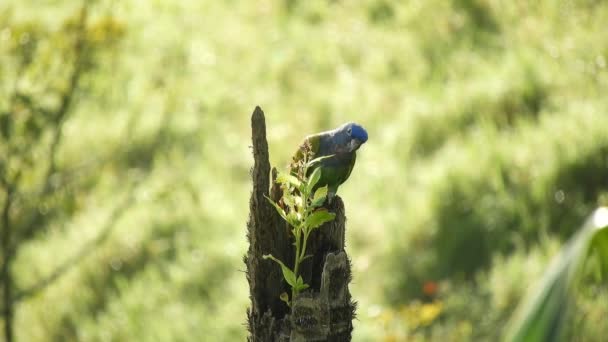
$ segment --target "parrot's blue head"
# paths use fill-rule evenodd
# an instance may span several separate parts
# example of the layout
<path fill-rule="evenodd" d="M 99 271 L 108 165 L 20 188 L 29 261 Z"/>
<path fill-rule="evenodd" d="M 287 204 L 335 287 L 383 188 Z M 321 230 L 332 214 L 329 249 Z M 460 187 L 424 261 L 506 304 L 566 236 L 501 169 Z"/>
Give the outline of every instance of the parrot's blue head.
<path fill-rule="evenodd" d="M 353 152 L 357 150 L 361 145 L 367 141 L 368 135 L 365 129 L 361 126 L 355 123 L 347 123 L 338 128 L 334 136 L 338 145 L 344 147 L 347 152 Z"/>

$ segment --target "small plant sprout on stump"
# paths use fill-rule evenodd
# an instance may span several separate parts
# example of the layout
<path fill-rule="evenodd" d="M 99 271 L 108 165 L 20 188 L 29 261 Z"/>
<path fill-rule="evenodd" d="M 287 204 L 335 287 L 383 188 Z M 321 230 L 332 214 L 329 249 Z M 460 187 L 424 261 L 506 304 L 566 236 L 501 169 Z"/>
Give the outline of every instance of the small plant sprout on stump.
<path fill-rule="evenodd" d="M 281 268 L 284 279 L 291 286 L 293 299 L 300 291 L 307 289 L 309 285 L 304 282 L 302 276 L 298 273 L 300 264 L 307 258 L 313 257 L 310 254 L 306 255 L 307 242 L 311 233 L 325 223 L 335 219 L 335 214 L 322 207 L 327 198 L 328 190 L 328 185 L 314 189 L 320 178 L 321 168 L 315 168 L 310 177 L 306 177 L 309 169 L 322 160 L 330 156 L 320 157 L 310 161 L 312 153 L 307 145 L 305 158 L 291 167 L 296 170 L 295 174 L 279 173 L 276 179 L 276 183 L 280 184 L 282 192 L 281 202 L 283 206 L 276 203 L 271 199 L 267 197 L 268 201 L 272 204 L 283 219 L 289 224 L 291 232 L 294 238 L 294 270 L 290 269 L 280 260 L 269 254 L 262 257 L 266 259 L 270 259 L 276 262 Z M 287 293 L 281 293 L 280 299 L 290 305 Z"/>
<path fill-rule="evenodd" d="M 294 159 L 289 171 L 279 172 L 270 166 L 264 112 L 257 106 L 251 118 L 254 165 L 251 172 L 253 184 L 251 196 L 247 236 L 250 245 L 244 259 L 250 292 L 251 305 L 247 312 L 248 342 L 283 341 L 350 341 L 355 308 L 348 287 L 351 277 L 351 265 L 344 249 L 345 239 L 345 222 L 344 205 L 339 196 L 329 198 L 333 193 L 331 184 L 325 184 L 322 172 L 318 166 L 332 155 L 316 158 L 310 147 L 304 144 L 302 148 L 302 158 Z"/>

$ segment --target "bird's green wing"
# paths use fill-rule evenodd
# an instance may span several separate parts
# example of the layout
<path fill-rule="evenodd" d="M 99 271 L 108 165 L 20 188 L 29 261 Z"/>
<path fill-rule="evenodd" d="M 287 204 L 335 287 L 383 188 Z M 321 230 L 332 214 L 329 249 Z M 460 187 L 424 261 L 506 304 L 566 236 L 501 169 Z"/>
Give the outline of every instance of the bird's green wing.
<path fill-rule="evenodd" d="M 330 187 L 334 187 L 336 188 L 345 182 L 349 177 L 354 167 L 355 162 L 356 158 L 356 154 L 353 154 L 351 161 L 348 164 L 323 168 L 323 172 L 322 174 L 320 183 L 328 184 Z"/>
<path fill-rule="evenodd" d="M 349 177 L 354 167 L 356 160 L 356 153 L 353 153 L 352 159 L 349 165 L 348 166 L 347 172 L 346 172 L 344 177 L 341 182 L 342 183 L 344 183 Z"/>

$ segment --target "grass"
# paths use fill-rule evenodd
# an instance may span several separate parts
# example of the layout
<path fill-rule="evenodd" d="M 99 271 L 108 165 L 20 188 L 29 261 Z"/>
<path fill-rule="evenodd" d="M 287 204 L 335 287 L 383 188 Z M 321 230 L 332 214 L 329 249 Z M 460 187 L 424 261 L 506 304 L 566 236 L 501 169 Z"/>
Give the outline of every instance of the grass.
<path fill-rule="evenodd" d="M 266 111 L 272 165 L 285 166 L 305 135 L 354 120 L 367 127 L 371 140 L 363 147 L 350 180 L 340 190 L 348 216 L 347 249 L 353 260 L 353 297 L 360 302 L 353 340 L 434 340 L 449 336 L 457 340 L 494 339 L 530 284 L 540 277 L 550 258 L 595 207 L 608 202 L 607 163 L 608 58 L 607 5 L 591 1 L 568 2 L 429 1 L 398 4 L 380 0 L 356 2 L 324 1 L 113 1 L 98 0 L 91 9 L 91 22 L 102 24 L 102 18 L 112 18 L 102 31 L 117 35 L 118 42 L 101 50 L 98 67 L 85 79 L 64 132 L 59 160 L 68 165 L 108 155 L 115 157 L 110 165 L 99 169 L 97 180 L 75 198 L 72 214 L 57 217 L 52 229 L 20 250 L 15 268 L 18 285 L 27 286 L 75 253 L 81 243 L 97 236 L 113 206 L 125 195 L 125 181 L 143 174 L 131 207 L 120 217 L 108 238 L 59 281 L 18 307 L 16 336 L 22 341 L 73 340 L 243 340 L 248 293 L 241 259 L 246 250 L 245 229 L 250 188 L 248 171 L 251 166 L 249 116 L 256 104 Z M 79 5 L 72 1 L 11 1 L 0 4 L 0 40 L 8 28 L 55 33 L 65 18 L 73 14 Z M 608 314 L 593 298 L 606 297 L 606 286 L 594 279 L 580 294 L 579 308 L 590 318 Z M 12 66 L 5 57 L 0 57 L 1 93 L 5 97 Z M 593 340 L 606 331 L 591 324 L 581 324 L 579 338 Z M 427 281 L 438 282 L 438 294 L 426 298 L 421 289 Z M 425 324 L 414 325 L 409 317 L 438 309 Z M 114 153 L 116 147 L 129 146 L 123 154 Z"/>

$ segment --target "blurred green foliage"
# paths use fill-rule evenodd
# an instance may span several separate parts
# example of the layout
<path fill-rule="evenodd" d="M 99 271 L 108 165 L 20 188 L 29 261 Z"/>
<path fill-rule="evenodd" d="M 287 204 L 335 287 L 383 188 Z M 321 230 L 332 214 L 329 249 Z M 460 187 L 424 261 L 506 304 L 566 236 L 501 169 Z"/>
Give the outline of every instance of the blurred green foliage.
<path fill-rule="evenodd" d="M 600 207 L 590 217 L 577 233 L 563 246 L 558 255 L 554 257 L 544 274 L 542 280 L 530 290 L 512 319 L 507 332 L 506 341 L 552 341 L 559 340 L 570 341 L 577 338 L 580 332 L 578 324 L 585 322 L 579 319 L 580 311 L 576 315 L 577 326 L 564 324 L 568 314 L 572 315 L 571 303 L 575 302 L 577 284 L 588 265 L 593 264 L 596 276 L 608 273 L 608 208 Z M 600 334 L 587 336 L 600 338 Z"/>
<path fill-rule="evenodd" d="M 360 304 L 353 338 L 357 341 L 400 340 L 494 340 L 503 333 L 504 324 L 529 285 L 539 278 L 551 257 L 598 204 L 608 205 L 608 34 L 608 4 L 600 1 L 552 1 L 434 0 L 421 2 L 297 0 L 223 1 L 92 1 L 83 38 L 88 47 L 56 152 L 56 167 L 63 175 L 56 195 L 42 203 L 36 193 L 47 169 L 50 113 L 60 107 L 73 65 L 74 26 L 82 4 L 75 1 L 6 1 L 0 2 L 0 154 L 6 156 L 6 131 L 14 131 L 13 166 L 1 165 L 8 173 L 22 171 L 22 201 L 11 214 L 16 219 L 30 220 L 36 211 L 44 229 L 21 245 L 13 267 L 16 288 L 26 289 L 44 279 L 92 243 L 88 253 L 49 286 L 18 303 L 15 328 L 18 341 L 118 340 L 211 341 L 243 340 L 248 291 L 241 258 L 246 250 L 245 229 L 250 187 L 248 171 L 251 165 L 249 115 L 258 103 L 266 112 L 272 164 L 284 166 L 304 136 L 351 120 L 364 124 L 370 135 L 349 181 L 339 191 L 346 204 L 348 253 L 353 257 L 353 296 Z M 608 330 L 606 321 L 608 289 L 590 268 L 577 298 L 577 313 L 569 323 L 580 340 L 599 340 Z"/>

